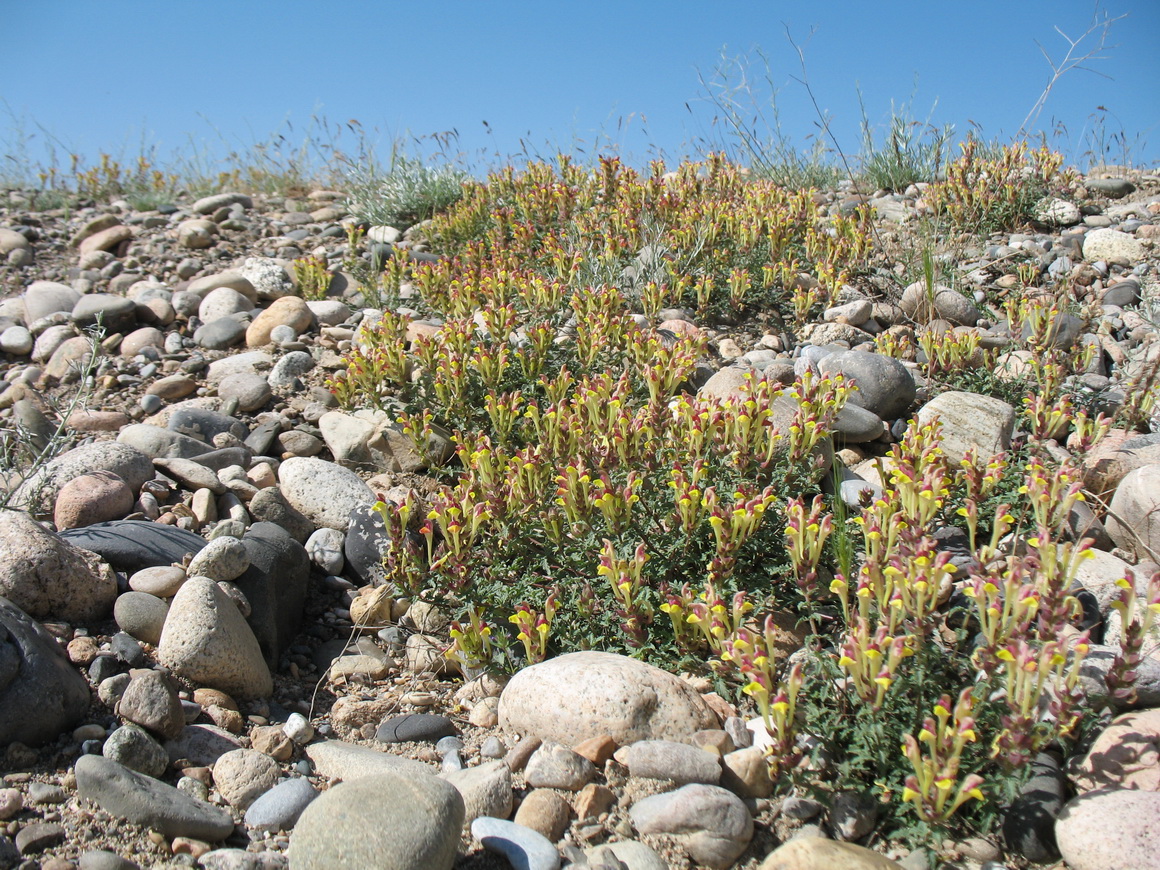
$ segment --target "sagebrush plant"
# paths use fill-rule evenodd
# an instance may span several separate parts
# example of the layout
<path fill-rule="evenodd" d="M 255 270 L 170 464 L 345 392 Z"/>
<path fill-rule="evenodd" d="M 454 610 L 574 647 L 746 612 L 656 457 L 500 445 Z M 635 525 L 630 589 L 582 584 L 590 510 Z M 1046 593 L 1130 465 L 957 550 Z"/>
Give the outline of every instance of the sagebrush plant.
<path fill-rule="evenodd" d="M 361 224 L 389 226 L 404 229 L 428 219 L 451 206 L 463 196 L 463 186 L 472 179 L 466 171 L 451 165 L 429 165 L 421 159 L 395 150 L 388 169 L 384 172 L 375 161 L 355 165 L 349 172 L 344 186 L 348 194 L 346 205 L 353 220 Z"/>

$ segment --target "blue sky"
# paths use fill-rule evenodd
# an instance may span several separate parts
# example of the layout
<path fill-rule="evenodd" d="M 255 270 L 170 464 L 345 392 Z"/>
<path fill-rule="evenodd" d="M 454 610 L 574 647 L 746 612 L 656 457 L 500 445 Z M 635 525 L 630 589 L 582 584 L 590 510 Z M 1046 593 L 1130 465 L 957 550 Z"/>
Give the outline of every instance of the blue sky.
<path fill-rule="evenodd" d="M 954 125 L 961 136 L 975 121 L 986 138 L 1012 136 L 1052 75 L 1036 41 L 1059 63 L 1069 48 L 1054 26 L 1076 39 L 1098 15 L 1129 16 L 1112 25 L 1104 59 L 1090 62 L 1095 73 L 1071 70 L 1056 85 L 1034 129 L 1067 129 L 1053 144 L 1083 164 L 1085 150 L 1100 147 L 1095 119 L 1105 107 L 1105 142 L 1123 131 L 1136 163 L 1160 164 L 1160 97 L 1153 70 L 1160 34 L 1160 1 L 1107 0 L 1097 9 L 1090 0 L 924 0 L 846 0 L 806 2 L 604 2 L 325 2 L 237 0 L 130 2 L 123 0 L 38 0 L 4 4 L 4 50 L 0 58 L 0 156 L 25 150 L 35 157 L 51 136 L 64 151 L 132 157 L 149 145 L 161 156 L 223 153 L 282 133 L 297 145 L 319 115 L 332 125 L 320 138 L 352 151 L 355 139 L 341 129 L 353 118 L 382 150 L 395 137 L 457 131 L 456 147 L 476 165 L 523 150 L 549 156 L 559 150 L 608 151 L 612 145 L 637 164 L 659 152 L 670 158 L 699 153 L 721 133 L 701 80 L 712 80 L 724 57 L 748 57 L 754 95 L 770 114 L 762 51 L 775 87 L 782 134 L 803 147 L 818 128 L 817 114 L 800 83 L 801 67 L 785 29 L 803 49 L 809 81 L 844 150 L 859 149 L 859 88 L 869 120 L 880 135 L 894 106 L 909 104 L 916 120 Z M 1096 47 L 1089 37 L 1078 53 Z"/>

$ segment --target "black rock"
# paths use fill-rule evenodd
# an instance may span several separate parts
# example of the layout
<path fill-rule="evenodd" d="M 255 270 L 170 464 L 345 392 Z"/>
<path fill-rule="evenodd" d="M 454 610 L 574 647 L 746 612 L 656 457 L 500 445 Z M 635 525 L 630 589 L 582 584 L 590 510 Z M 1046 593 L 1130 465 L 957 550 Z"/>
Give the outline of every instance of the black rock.
<path fill-rule="evenodd" d="M 257 522 L 252 525 L 242 539 L 250 559 L 250 567 L 234 582 L 250 602 L 251 610 L 249 621 L 268 665 L 275 670 L 283 653 L 300 630 L 309 577 L 310 561 L 305 548 L 279 526 L 268 522 Z"/>
<path fill-rule="evenodd" d="M 1059 856 L 1055 835 L 1055 822 L 1066 801 L 1067 783 L 1058 758 L 1049 753 L 1039 753 L 1032 763 L 1032 776 L 1023 787 L 1019 796 L 1005 814 L 1002 825 L 1002 831 L 1008 850 L 1036 863 L 1047 863 L 1057 860 Z"/>
<path fill-rule="evenodd" d="M 380 742 L 388 743 L 411 742 L 435 742 L 444 737 L 454 736 L 458 733 L 453 723 L 448 717 L 435 714 L 401 714 L 385 719 L 376 731 L 375 739 Z"/>
<path fill-rule="evenodd" d="M 98 685 L 106 679 L 122 672 L 122 662 L 114 656 L 103 655 L 98 657 L 93 660 L 88 669 L 89 677 L 93 684 Z"/>
<path fill-rule="evenodd" d="M 240 439 L 244 439 L 248 433 L 244 424 L 232 417 L 206 409 L 191 407 L 179 407 L 172 412 L 167 425 L 168 429 L 196 438 L 208 444 L 212 444 L 214 437 L 220 434 L 229 433 Z"/>
<path fill-rule="evenodd" d="M 244 440 L 245 445 L 257 455 L 262 455 L 267 453 L 277 436 L 282 430 L 282 424 L 280 419 L 267 421 L 256 426 Z"/>
<path fill-rule="evenodd" d="M 116 657 L 131 667 L 140 667 L 145 664 L 145 651 L 137 640 L 124 631 L 115 633 L 111 639 L 111 648 Z"/>
<path fill-rule="evenodd" d="M 64 531 L 59 535 L 75 546 L 95 552 L 117 569 L 131 573 L 145 568 L 181 562 L 186 555 L 200 551 L 206 544 L 206 540 L 194 533 L 174 526 L 138 520 L 117 520 Z"/>
<path fill-rule="evenodd" d="M 29 745 L 39 745 L 51 740 L 63 731 L 74 726 L 87 711 L 90 703 L 90 691 L 86 680 L 72 665 L 63 649 L 43 627 L 7 599 L 0 598 L 0 745 L 17 741 Z"/>
<path fill-rule="evenodd" d="M 381 585 L 384 579 L 382 563 L 383 553 L 389 540 L 382 517 L 371 505 L 360 505 L 351 510 L 349 527 L 344 542 L 344 553 L 348 569 L 364 584 Z"/>

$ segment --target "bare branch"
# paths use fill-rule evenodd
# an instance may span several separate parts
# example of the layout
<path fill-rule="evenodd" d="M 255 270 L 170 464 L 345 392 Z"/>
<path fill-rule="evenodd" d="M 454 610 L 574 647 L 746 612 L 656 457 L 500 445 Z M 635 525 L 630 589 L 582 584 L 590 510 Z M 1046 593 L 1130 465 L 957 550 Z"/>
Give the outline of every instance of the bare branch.
<path fill-rule="evenodd" d="M 1102 53 L 1108 46 L 1107 41 L 1113 24 L 1127 17 L 1128 12 L 1112 18 L 1105 12 L 1100 16 L 1100 4 L 1097 0 L 1091 22 L 1086 30 L 1078 38 L 1073 40 L 1057 25 L 1053 28 L 1068 44 L 1068 50 L 1057 64 L 1037 40 L 1036 43 L 1051 69 L 1052 73 L 1040 95 L 1031 108 L 1015 135 L 1016 140 L 1026 135 L 1029 127 L 1039 117 L 1052 91 L 1060 78 L 1068 72 L 1075 69 L 1093 72 L 1086 64 L 1098 60 L 1106 60 L 1108 56 Z M 1082 44 L 1094 35 L 1095 45 L 1091 50 L 1081 56 L 1076 55 Z M 1096 73 L 1106 78 L 1112 78 L 1106 74 Z"/>

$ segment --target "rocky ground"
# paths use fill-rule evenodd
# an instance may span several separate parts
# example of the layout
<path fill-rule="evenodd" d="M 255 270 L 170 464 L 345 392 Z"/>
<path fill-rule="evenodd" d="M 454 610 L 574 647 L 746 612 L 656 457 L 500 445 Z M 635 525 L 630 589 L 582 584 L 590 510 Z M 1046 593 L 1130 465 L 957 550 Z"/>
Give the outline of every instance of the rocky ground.
<path fill-rule="evenodd" d="M 0 513 L 0 620 L 0 867 L 87 868 L 198 866 L 209 868 L 513 867 L 925 867 L 935 854 L 961 868 L 1057 861 L 1052 834 L 1073 870 L 1158 866 L 1154 845 L 1160 826 L 1160 658 L 1144 659 L 1135 711 L 1123 713 L 1066 772 L 1053 756 L 1040 756 L 1036 797 L 998 842 L 939 843 L 913 852 L 872 841 L 873 808 L 837 797 L 827 807 L 803 797 L 772 797 L 760 750 L 762 736 L 702 682 L 605 653 L 575 653 L 520 672 L 508 685 L 488 676 L 467 682 L 442 659 L 448 617 L 426 604 L 393 599 L 376 585 L 377 498 L 430 487 L 421 463 L 389 419 L 340 412 L 326 385 L 369 310 L 354 280 L 342 272 L 324 302 L 295 296 L 288 261 L 312 252 L 340 271 L 348 254 L 340 194 L 320 190 L 290 201 L 226 194 L 141 213 L 123 203 L 39 212 L 15 190 L 0 198 L 0 374 L 0 413 L 9 465 L 7 509 Z M 1116 385 L 1160 356 L 1153 306 L 1159 303 L 1160 177 L 1131 172 L 1128 180 L 1089 178 L 1085 196 L 1043 214 L 1049 223 L 963 250 L 959 269 L 979 288 L 975 300 L 951 291 L 934 297 L 942 321 L 1005 342 L 985 293 L 1013 286 L 1012 262 L 1029 262 L 1073 287 L 1078 301 L 1102 304 L 1096 323 L 1061 316 L 1058 334 L 1099 347 L 1084 386 L 1114 402 Z M 704 323 L 719 371 L 700 389 L 727 394 L 750 369 L 783 381 L 809 366 L 852 374 L 863 390 L 859 405 L 838 422 L 851 492 L 878 485 L 873 460 L 890 445 L 892 423 L 912 413 L 941 415 L 949 449 L 1009 446 L 1016 410 L 996 399 L 955 392 L 933 398 L 915 368 L 853 348 L 915 314 L 916 296 L 897 298 L 865 288 L 851 293 L 794 342 L 753 322 L 727 328 Z M 1111 500 L 1117 520 L 1079 519 L 1100 550 L 1079 579 L 1104 610 L 1127 566 L 1146 581 L 1160 546 L 1160 435 L 1109 440 L 1087 461 L 1085 486 Z M 874 197 L 881 244 L 904 248 L 922 191 Z M 429 256 L 409 235 L 378 227 L 367 240 Z M 66 449 L 32 470 L 30 458 L 51 445 Z M 835 211 L 855 201 L 838 191 L 824 196 Z"/>

